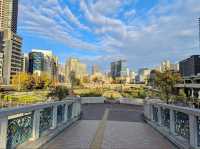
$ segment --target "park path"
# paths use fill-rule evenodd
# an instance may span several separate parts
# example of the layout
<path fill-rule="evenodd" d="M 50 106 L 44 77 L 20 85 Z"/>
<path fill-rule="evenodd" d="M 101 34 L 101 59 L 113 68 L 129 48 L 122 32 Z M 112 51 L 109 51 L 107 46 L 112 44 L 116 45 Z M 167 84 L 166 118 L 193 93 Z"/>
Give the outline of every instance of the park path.
<path fill-rule="evenodd" d="M 71 126 L 65 130 L 59 135 L 43 147 L 41 148 L 50 149 L 177 149 L 171 143 L 143 121 L 143 107 L 139 106 L 135 106 L 118 104 L 89 104 L 87 105 L 83 105 L 83 114 L 82 119 Z"/>

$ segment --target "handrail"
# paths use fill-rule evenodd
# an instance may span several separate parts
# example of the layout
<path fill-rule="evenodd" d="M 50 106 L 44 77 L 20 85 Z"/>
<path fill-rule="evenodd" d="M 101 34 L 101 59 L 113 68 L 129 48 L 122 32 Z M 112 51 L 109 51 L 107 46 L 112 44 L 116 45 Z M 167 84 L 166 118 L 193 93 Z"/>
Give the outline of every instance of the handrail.
<path fill-rule="evenodd" d="M 53 131 L 50 131 L 59 128 L 56 126 L 63 126 L 63 128 L 69 124 L 77 120 L 79 117 L 81 113 L 81 102 L 80 98 L 76 97 L 72 97 L 71 99 L 70 97 L 66 99 L 61 101 L 59 101 L 42 103 L 11 108 L 8 108 L 0 110 L 0 147 L 3 148 L 14 148 L 30 140 L 34 141 L 40 139 L 43 134 L 47 134 L 43 132 L 47 132 L 51 133 Z"/>
<path fill-rule="evenodd" d="M 66 104 L 64 103 L 69 104 L 70 104 L 74 102 L 75 101 L 72 101 L 68 100 L 70 101 L 64 100 L 66 101 L 56 101 L 54 102 L 40 103 L 30 105 L 26 105 L 18 107 L 11 107 L 3 109 L 0 110 L 0 117 L 10 116 L 11 115 L 21 113 L 30 112 L 32 111 L 41 109 L 49 107 L 55 105 Z"/>
<path fill-rule="evenodd" d="M 199 149 L 200 147 L 200 110 L 188 107 L 183 107 L 171 104 L 151 102 L 151 100 L 149 100 L 145 103 L 144 108 L 144 114 L 147 121 L 150 124 L 168 138 L 172 141 L 176 143 L 179 147 L 187 149 L 190 148 Z M 179 139 L 182 138 L 181 140 Z M 185 142 L 180 142 L 184 141 Z"/>

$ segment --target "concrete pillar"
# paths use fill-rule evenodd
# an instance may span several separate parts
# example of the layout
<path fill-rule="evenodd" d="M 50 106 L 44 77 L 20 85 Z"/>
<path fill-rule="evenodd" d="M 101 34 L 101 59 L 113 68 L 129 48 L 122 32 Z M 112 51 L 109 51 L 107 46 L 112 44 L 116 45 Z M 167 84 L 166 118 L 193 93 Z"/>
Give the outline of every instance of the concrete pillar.
<path fill-rule="evenodd" d="M 198 99 L 200 99 L 200 89 L 198 92 Z"/>
<path fill-rule="evenodd" d="M 53 108 L 53 115 L 52 128 L 53 129 L 57 127 L 57 105 L 54 105 Z"/>
<path fill-rule="evenodd" d="M 161 107 L 158 107 L 158 123 L 161 127 L 162 123 L 161 110 Z"/>
<path fill-rule="evenodd" d="M 64 119 L 65 124 L 68 120 L 68 104 L 66 104 L 65 106 Z"/>
<path fill-rule="evenodd" d="M 153 122 L 154 121 L 153 114 L 153 105 L 150 104 L 150 115 L 151 119 L 149 119 Z"/>
<path fill-rule="evenodd" d="M 75 113 L 76 107 L 76 103 L 74 102 L 72 106 L 72 118 L 75 118 Z"/>
<path fill-rule="evenodd" d="M 193 99 L 194 95 L 194 89 L 192 87 L 191 92 L 191 96 Z"/>
<path fill-rule="evenodd" d="M 36 110 L 38 111 L 34 111 L 33 116 L 33 125 L 32 136 L 31 140 L 35 140 L 39 138 L 39 134 L 40 120 L 40 110 Z"/>
<path fill-rule="evenodd" d="M 175 123 L 174 110 L 170 109 L 170 133 L 175 134 Z"/>
<path fill-rule="evenodd" d="M 190 144 L 193 148 L 197 148 L 198 147 L 197 140 L 197 123 L 196 116 L 192 115 L 189 115 L 189 122 L 190 136 Z"/>
<path fill-rule="evenodd" d="M 2 117 L 4 118 L 0 118 L 0 147 L 2 148 L 6 148 L 7 142 L 7 136 L 8 122 L 8 118 L 6 117 Z"/>

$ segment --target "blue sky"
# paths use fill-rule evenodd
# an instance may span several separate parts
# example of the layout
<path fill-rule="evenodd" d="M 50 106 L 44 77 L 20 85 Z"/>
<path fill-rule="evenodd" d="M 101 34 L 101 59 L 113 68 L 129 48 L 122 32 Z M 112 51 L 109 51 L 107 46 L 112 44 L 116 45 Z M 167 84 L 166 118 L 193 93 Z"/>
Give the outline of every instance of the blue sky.
<path fill-rule="evenodd" d="M 136 70 L 143 67 L 153 67 L 158 65 L 163 60 L 169 59 L 173 62 L 177 62 L 193 54 L 200 54 L 200 50 L 198 47 L 198 26 L 197 19 L 200 15 L 200 0 L 41 0 L 20 0 L 19 11 L 18 32 L 23 38 L 23 52 L 29 52 L 32 48 L 46 49 L 50 49 L 59 57 L 62 64 L 71 56 L 80 58 L 83 62 L 87 63 L 89 67 L 93 64 L 99 64 L 103 70 L 108 70 L 110 66 L 110 62 L 121 58 L 126 59 L 130 68 Z"/>

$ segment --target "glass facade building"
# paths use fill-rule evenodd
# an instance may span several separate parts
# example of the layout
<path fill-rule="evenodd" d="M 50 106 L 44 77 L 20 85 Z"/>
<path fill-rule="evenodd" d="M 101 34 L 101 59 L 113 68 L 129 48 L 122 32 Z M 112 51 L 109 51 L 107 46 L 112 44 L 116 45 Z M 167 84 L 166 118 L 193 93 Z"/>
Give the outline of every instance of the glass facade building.
<path fill-rule="evenodd" d="M 180 72 L 182 76 L 192 76 L 199 75 L 200 73 L 200 55 L 195 55 L 191 56 L 191 57 L 184 60 L 179 63 L 180 68 Z"/>
<path fill-rule="evenodd" d="M 41 73 L 43 71 L 44 57 L 43 53 L 39 52 L 32 52 L 30 53 L 29 54 L 29 72 L 34 73 Z"/>

